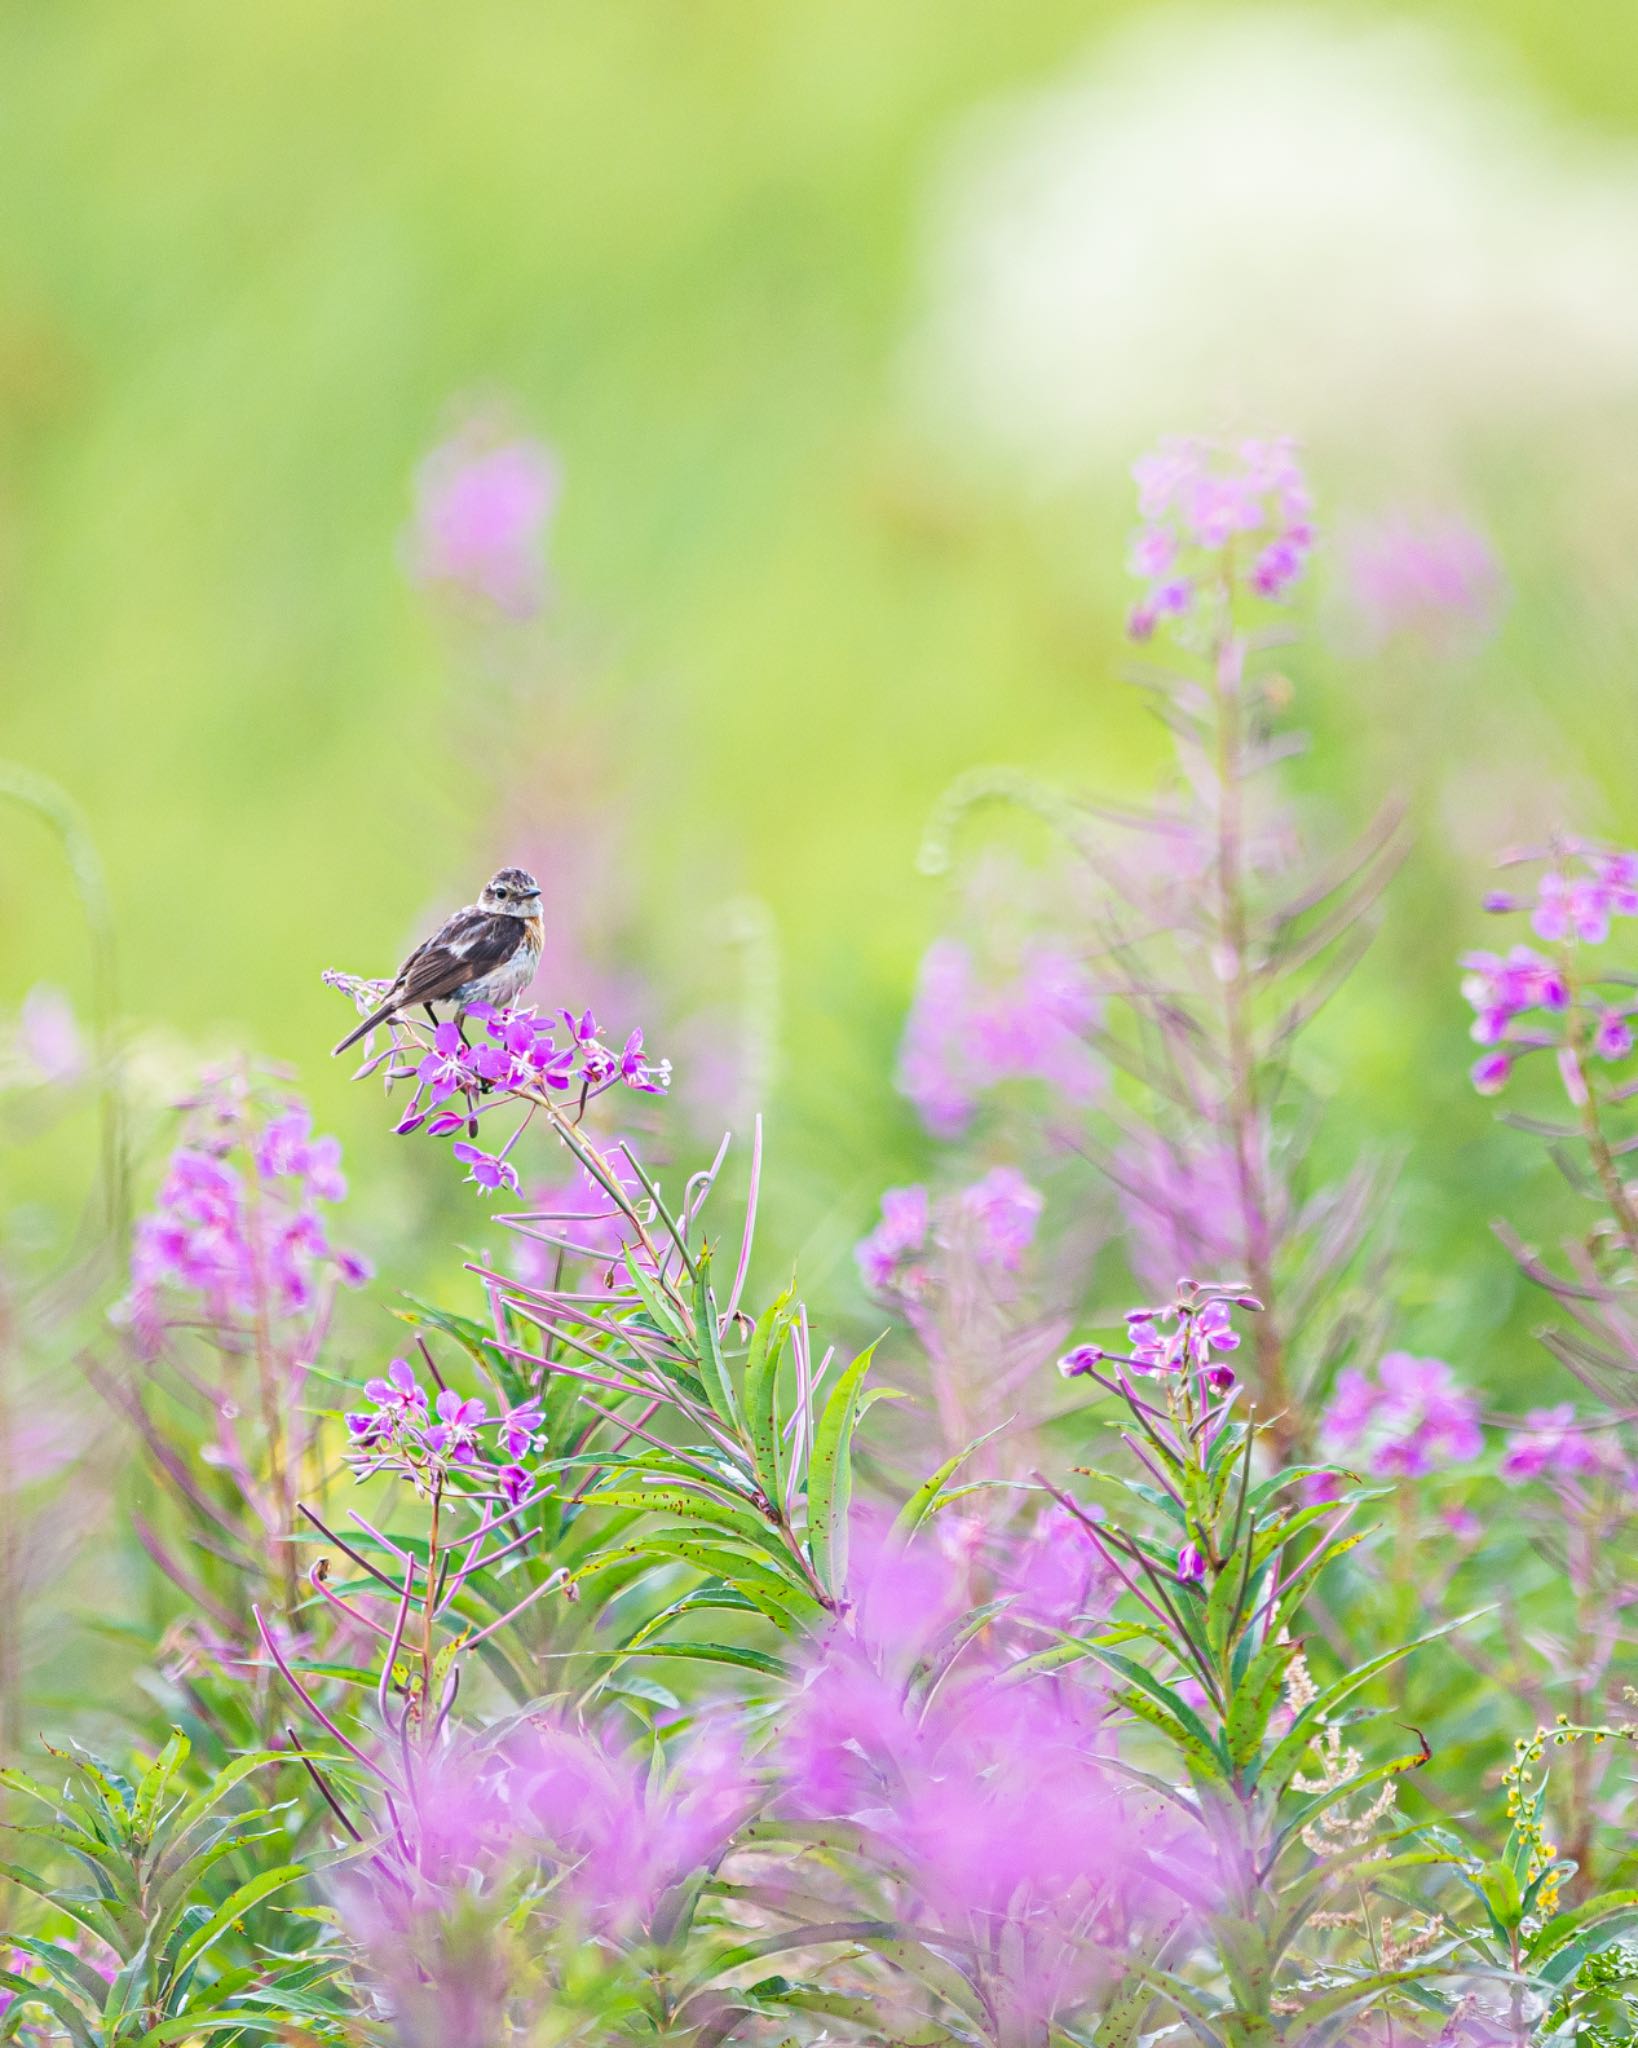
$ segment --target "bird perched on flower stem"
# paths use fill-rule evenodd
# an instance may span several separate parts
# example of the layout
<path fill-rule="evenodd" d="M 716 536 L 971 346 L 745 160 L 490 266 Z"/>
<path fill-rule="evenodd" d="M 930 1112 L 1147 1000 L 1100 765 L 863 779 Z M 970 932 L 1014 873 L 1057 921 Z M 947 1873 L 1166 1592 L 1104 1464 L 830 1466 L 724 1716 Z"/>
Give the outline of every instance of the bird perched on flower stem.
<path fill-rule="evenodd" d="M 543 944 L 542 903 L 538 881 L 522 868 L 503 867 L 490 879 L 476 902 L 459 910 L 408 956 L 380 1004 L 332 1049 L 338 1056 L 380 1023 L 403 1010 L 420 1004 L 436 1024 L 435 1002 L 452 1003 L 458 1012 L 480 1000 L 501 1007 L 513 1003 L 535 974 Z"/>

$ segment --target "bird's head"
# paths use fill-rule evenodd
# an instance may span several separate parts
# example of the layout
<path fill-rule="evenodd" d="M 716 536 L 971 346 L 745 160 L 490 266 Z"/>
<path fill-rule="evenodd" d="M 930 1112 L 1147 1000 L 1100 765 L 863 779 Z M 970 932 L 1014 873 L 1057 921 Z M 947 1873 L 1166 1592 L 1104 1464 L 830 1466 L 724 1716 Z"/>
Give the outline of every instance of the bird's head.
<path fill-rule="evenodd" d="M 478 907 L 488 914 L 528 918 L 539 916 L 542 908 L 539 885 L 533 876 L 521 868 L 506 867 L 497 871 L 486 885 L 478 900 Z"/>

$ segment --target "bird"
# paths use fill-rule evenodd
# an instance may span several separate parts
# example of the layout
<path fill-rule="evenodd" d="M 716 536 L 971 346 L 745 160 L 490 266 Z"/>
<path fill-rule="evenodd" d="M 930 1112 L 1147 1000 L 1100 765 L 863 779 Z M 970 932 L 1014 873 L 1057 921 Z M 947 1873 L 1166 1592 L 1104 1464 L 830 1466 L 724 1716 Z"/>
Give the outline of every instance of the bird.
<path fill-rule="evenodd" d="M 504 1007 L 514 1002 L 535 975 L 543 945 L 542 899 L 538 882 L 525 869 L 508 866 L 496 871 L 475 902 L 457 911 L 406 959 L 380 1004 L 332 1049 L 338 1057 L 379 1023 L 418 1003 L 437 1024 L 433 1003 L 454 1003 L 458 1016 L 467 1005 L 481 1001 Z"/>

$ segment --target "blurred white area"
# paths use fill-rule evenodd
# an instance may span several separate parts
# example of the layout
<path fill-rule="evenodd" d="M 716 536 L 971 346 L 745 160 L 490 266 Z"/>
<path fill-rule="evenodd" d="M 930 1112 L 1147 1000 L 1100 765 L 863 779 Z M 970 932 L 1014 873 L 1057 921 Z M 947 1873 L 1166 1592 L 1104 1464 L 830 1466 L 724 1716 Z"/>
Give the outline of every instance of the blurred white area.
<path fill-rule="evenodd" d="M 1638 148 L 1585 135 L 1541 103 L 1494 49 L 1421 24 L 1353 21 L 1317 10 L 1279 8 L 1227 16 L 1166 8 L 1099 42 L 1075 75 L 969 120 L 935 179 L 921 310 L 906 362 L 911 406 L 976 456 L 1011 458 L 1031 481 L 1048 486 L 1129 457 L 1160 430 L 1281 427 L 1333 445 L 1422 445 L 1495 424 L 1527 431 L 1538 416 L 1593 411 L 1638 395 Z"/>

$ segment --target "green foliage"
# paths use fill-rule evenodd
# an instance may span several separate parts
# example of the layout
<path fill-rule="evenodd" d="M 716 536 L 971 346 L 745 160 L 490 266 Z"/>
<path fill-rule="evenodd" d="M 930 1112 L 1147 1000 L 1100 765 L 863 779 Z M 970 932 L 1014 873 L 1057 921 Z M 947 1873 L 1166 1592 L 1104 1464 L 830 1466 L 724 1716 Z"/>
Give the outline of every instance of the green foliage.
<path fill-rule="evenodd" d="M 50 1751 L 65 1774 L 55 1786 L 13 1770 L 0 1773 L 0 1784 L 49 1817 L 8 1824 L 29 1862 L 6 1861 L 0 1875 L 44 1906 L 43 1933 L 13 1933 L 17 1955 L 30 1965 L 0 1971 L 0 1984 L 12 1994 L 7 2031 L 36 2016 L 57 2022 L 78 2048 L 152 2048 L 184 2041 L 213 2043 L 307 2025 L 321 2038 L 337 2039 L 340 2009 L 329 1994 L 336 1963 L 310 1953 L 292 1971 L 270 1944 L 279 1916 L 270 1902 L 299 1881 L 309 1884 L 329 1859 L 311 1852 L 287 1861 L 289 1804 L 247 1803 L 255 1776 L 290 1762 L 272 1751 L 246 1754 L 191 1793 L 183 1776 L 190 1745 L 176 1733 L 132 1781 L 80 1749 Z M 67 1884 L 58 1870 L 67 1861 L 82 1882 Z"/>

